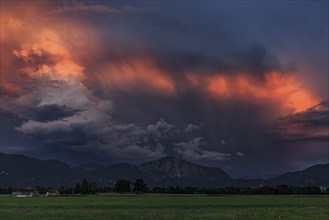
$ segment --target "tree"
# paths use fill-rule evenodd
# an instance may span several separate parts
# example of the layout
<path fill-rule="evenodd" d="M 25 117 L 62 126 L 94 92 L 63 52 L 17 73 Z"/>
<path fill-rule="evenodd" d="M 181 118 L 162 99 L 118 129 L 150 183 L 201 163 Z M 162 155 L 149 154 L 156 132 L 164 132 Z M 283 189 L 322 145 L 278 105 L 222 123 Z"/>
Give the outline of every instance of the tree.
<path fill-rule="evenodd" d="M 91 182 L 90 185 L 90 194 L 96 194 L 97 190 L 97 186 L 95 181 L 93 182 Z"/>
<path fill-rule="evenodd" d="M 81 193 L 81 188 L 79 183 L 77 183 L 73 191 L 74 194 L 78 194 Z"/>
<path fill-rule="evenodd" d="M 83 179 L 81 186 L 81 190 L 83 194 L 88 194 L 89 192 L 89 184 L 87 180 L 85 179 Z"/>
<path fill-rule="evenodd" d="M 144 180 L 139 178 L 138 180 L 137 178 L 134 184 L 133 183 L 134 187 L 133 191 L 136 193 L 145 193 L 147 190 L 146 183 L 145 185 Z"/>
<path fill-rule="evenodd" d="M 123 179 L 119 179 L 116 183 L 114 189 L 115 192 L 119 192 L 122 193 L 126 192 L 130 192 L 131 188 L 130 190 L 130 181 Z"/>

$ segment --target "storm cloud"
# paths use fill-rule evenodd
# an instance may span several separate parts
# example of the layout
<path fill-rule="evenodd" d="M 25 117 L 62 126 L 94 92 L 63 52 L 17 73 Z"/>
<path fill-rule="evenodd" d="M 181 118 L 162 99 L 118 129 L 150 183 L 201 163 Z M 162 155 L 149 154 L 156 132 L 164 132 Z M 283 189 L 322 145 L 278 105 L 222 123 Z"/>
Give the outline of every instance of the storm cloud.
<path fill-rule="evenodd" d="M 1 128 L 1 139 L 6 139 L 1 146 L 1 151 L 10 152 L 12 148 L 25 153 L 51 155 L 69 160 L 79 154 L 82 162 L 103 160 L 140 162 L 169 155 L 213 166 L 231 166 L 234 173 L 259 172 L 254 168 L 269 160 L 268 169 L 260 172 L 271 172 L 291 166 L 292 161 L 325 161 L 329 159 L 323 153 L 323 145 L 328 145 L 328 84 L 322 82 L 327 80 L 327 60 L 320 58 L 328 55 L 328 50 L 321 49 L 328 39 L 328 11 L 323 10 L 325 2 L 305 3 L 246 2 L 240 5 L 234 2 L 194 2 L 190 4 L 157 2 L 130 2 L 123 3 L 50 1 L 27 3 L 17 1 L 4 3 L 1 15 L 1 78 L 1 117 L 6 121 L 10 121 L 10 126 Z M 314 145 L 322 145 L 320 152 L 311 158 L 305 153 Z M 315 57 L 319 57 L 314 63 L 304 63 L 308 50 Z M 24 140 L 31 140 L 36 145 L 24 144 Z M 281 167 L 274 166 L 277 160 L 282 161 Z M 312 42 L 307 49 L 304 42 Z M 302 144 L 299 151 L 295 144 Z"/>
<path fill-rule="evenodd" d="M 329 104 L 326 100 L 326 102 L 322 102 L 317 105 L 310 108 L 306 111 L 290 115 L 280 118 L 273 122 L 271 126 L 274 130 L 270 133 L 276 141 L 281 142 L 305 142 L 309 141 L 314 142 L 328 142 L 329 140 L 328 131 L 329 133 Z"/>

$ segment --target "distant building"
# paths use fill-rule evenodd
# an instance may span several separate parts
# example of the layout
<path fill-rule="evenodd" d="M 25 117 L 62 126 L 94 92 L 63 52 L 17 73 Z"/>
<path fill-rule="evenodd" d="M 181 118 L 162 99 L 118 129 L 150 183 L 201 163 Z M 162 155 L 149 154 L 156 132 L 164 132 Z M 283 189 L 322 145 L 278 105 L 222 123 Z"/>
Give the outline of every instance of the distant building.
<path fill-rule="evenodd" d="M 327 189 L 327 187 L 325 186 L 320 186 L 320 189 L 322 193 L 325 193 Z"/>
<path fill-rule="evenodd" d="M 15 197 L 34 197 L 39 196 L 39 190 L 35 188 L 31 187 L 27 187 L 22 189 L 21 189 L 15 192 L 12 192 L 12 196 Z"/>
<path fill-rule="evenodd" d="M 46 197 L 59 196 L 60 196 L 59 190 L 57 189 L 48 189 L 47 194 L 46 192 Z"/>

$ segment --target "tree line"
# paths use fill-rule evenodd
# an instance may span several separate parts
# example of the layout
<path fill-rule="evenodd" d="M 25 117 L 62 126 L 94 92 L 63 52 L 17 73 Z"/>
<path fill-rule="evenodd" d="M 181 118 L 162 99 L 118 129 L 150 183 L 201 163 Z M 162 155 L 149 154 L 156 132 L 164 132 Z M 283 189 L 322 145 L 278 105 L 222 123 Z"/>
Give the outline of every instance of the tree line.
<path fill-rule="evenodd" d="M 118 193 L 134 193 L 138 194 L 145 193 L 178 194 L 239 194 L 280 195 L 322 195 L 324 194 L 329 195 L 329 187 L 325 188 L 316 186 L 295 186 L 287 185 L 265 186 L 243 188 L 239 187 L 227 187 L 223 188 L 211 187 L 182 187 L 178 186 L 174 187 L 156 187 L 149 189 L 143 179 L 139 178 L 134 181 L 136 182 L 131 182 L 125 179 L 120 179 L 116 181 L 114 187 L 98 187 L 95 181 L 89 182 L 85 179 L 82 180 L 81 183 L 76 183 L 75 187 L 71 188 L 67 188 L 61 187 L 59 190 L 60 194 L 68 195 L 73 194 L 86 195 L 91 194 L 111 192 Z M 0 194 L 10 194 L 13 192 L 18 190 L 17 188 L 9 187 L 7 188 L 0 188 Z M 45 194 L 49 188 L 40 187 L 36 187 L 41 194 Z"/>

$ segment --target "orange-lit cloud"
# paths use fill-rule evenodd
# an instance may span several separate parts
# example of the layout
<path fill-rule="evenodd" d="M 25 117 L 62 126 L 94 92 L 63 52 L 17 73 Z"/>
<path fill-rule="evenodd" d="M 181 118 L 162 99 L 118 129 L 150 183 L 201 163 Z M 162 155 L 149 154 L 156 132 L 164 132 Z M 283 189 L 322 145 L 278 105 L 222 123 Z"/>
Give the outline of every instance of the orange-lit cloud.
<path fill-rule="evenodd" d="M 233 74 L 235 75 L 222 74 L 212 75 L 204 78 L 194 74 L 189 74 L 187 78 L 190 83 L 198 88 L 198 89 L 203 88 L 212 96 L 221 99 L 238 98 L 246 100 L 250 100 L 268 102 L 276 102 L 282 109 L 283 113 L 294 113 L 303 111 L 319 103 L 319 99 L 314 96 L 311 91 L 304 88 L 302 82 L 292 73 L 286 73 L 272 72 L 265 75 L 265 79 L 258 80 L 247 74 Z"/>
<path fill-rule="evenodd" d="M 109 85 L 116 87 L 128 87 L 133 88 L 144 87 L 148 87 L 154 90 L 158 90 L 170 93 L 174 93 L 176 89 L 173 80 L 160 69 L 159 69 L 151 59 L 146 57 L 142 58 L 131 59 L 124 62 L 113 62 L 108 64 L 106 71 L 103 76 L 104 82 Z"/>
<path fill-rule="evenodd" d="M 57 12 L 65 13 L 68 7 L 64 7 L 62 12 L 59 7 L 52 13 L 45 15 L 42 6 L 37 4 L 27 5 L 23 3 L 18 3 L 14 6 L 22 9 L 22 13 L 18 15 L 14 8 L 7 6 L 8 10 L 2 15 L 1 28 L 2 44 L 11 45 L 3 49 L 1 54 L 2 74 L 3 81 L 1 87 L 7 94 L 19 91 L 22 85 L 9 82 L 18 75 L 23 73 L 32 78 L 46 78 L 50 80 L 58 80 L 82 82 L 86 80 L 85 66 L 89 63 L 85 63 L 81 60 L 90 54 L 100 53 L 103 49 L 101 43 L 95 43 L 99 34 L 93 27 L 84 25 L 75 20 L 66 19 Z M 113 89 L 136 89 L 141 88 L 168 93 L 174 93 L 176 89 L 173 80 L 159 68 L 155 64 L 151 58 L 145 56 L 136 58 L 122 59 L 125 61 L 107 61 L 106 64 L 98 64 L 97 61 L 95 67 L 102 69 L 94 72 L 89 77 L 97 78 L 99 85 Z M 100 9 L 110 12 L 110 8 L 80 6 L 84 11 Z M 95 62 L 93 57 L 87 59 L 87 62 Z M 70 9 L 77 9 L 77 7 L 73 7 Z M 59 18 L 61 22 L 56 22 Z M 16 65 L 17 61 L 21 64 Z"/>
<path fill-rule="evenodd" d="M 46 16 L 44 10 L 42 10 L 42 3 L 31 4 L 27 4 L 23 2 L 5 2 L 6 10 L 1 10 L 1 76 L 2 80 L 1 85 L 1 91 L 5 94 L 23 93 L 26 84 L 26 80 L 32 79 L 65 80 L 71 80 L 80 81 L 83 77 L 83 72 L 84 68 L 82 64 L 74 58 L 75 54 L 71 51 L 69 47 L 71 40 L 66 38 L 69 36 L 68 27 L 73 28 L 73 24 L 64 22 L 60 23 Z M 79 29 L 81 28 L 78 24 L 75 28 Z"/>
<path fill-rule="evenodd" d="M 22 71 L 28 74 L 32 77 L 48 77 L 52 80 L 80 80 L 83 76 L 83 67 L 73 60 L 71 55 L 68 49 L 63 46 L 62 41 L 59 34 L 54 31 L 49 30 L 45 30 L 40 32 L 38 36 L 34 38 L 36 42 L 31 43 L 31 42 L 22 44 L 18 50 L 14 49 L 12 53 L 18 58 L 23 59 L 28 65 Z"/>

